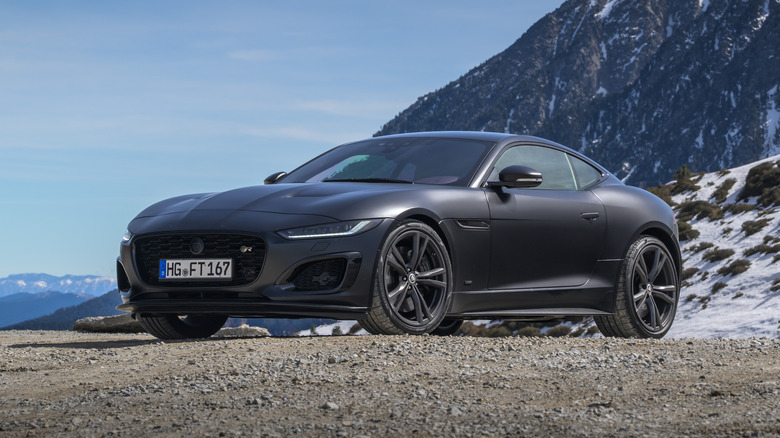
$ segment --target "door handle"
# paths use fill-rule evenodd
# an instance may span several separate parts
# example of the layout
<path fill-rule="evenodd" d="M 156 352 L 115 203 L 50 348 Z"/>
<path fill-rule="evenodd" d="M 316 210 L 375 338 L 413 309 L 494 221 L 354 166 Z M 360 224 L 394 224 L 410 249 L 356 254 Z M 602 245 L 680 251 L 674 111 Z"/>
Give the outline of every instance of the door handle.
<path fill-rule="evenodd" d="M 581 213 L 581 217 L 586 220 L 594 220 L 598 218 L 599 218 L 600 214 L 597 212 L 584 212 L 586 213 Z"/>

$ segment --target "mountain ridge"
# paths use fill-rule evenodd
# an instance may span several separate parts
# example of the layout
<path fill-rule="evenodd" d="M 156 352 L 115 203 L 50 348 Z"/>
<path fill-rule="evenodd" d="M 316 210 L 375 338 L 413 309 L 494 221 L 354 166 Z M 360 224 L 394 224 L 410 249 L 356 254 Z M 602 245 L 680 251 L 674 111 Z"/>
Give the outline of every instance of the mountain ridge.
<path fill-rule="evenodd" d="M 416 131 L 465 130 L 508 132 L 543 136 L 587 154 L 631 185 L 650 186 L 665 183 L 684 164 L 707 172 L 745 164 L 780 152 L 780 95 L 778 91 L 780 60 L 780 0 L 731 0 L 722 2 L 680 1 L 569 0 L 533 25 L 508 48 L 433 93 L 426 94 L 383 126 L 377 135 Z"/>

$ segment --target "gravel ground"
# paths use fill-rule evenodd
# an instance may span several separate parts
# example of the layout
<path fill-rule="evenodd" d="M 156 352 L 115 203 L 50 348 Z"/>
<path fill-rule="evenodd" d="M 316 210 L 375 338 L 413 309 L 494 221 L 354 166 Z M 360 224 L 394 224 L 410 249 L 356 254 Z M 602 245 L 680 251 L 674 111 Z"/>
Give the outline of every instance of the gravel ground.
<path fill-rule="evenodd" d="M 161 342 L 148 335 L 104 334 L 40 331 L 0 331 L 0 436 L 185 436 L 470 436 L 780 436 L 780 339 L 673 339 L 660 341 L 564 338 L 488 338 L 416 336 L 341 336 L 337 337 L 213 339 L 187 342 Z"/>

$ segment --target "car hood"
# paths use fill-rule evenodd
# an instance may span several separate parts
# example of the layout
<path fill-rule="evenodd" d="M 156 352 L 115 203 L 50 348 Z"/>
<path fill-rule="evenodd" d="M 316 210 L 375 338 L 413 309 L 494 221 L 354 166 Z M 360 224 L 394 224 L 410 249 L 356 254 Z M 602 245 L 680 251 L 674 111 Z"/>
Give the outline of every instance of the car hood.
<path fill-rule="evenodd" d="M 362 215 L 374 217 L 391 217 L 395 212 L 391 205 L 378 201 L 390 194 L 395 197 L 402 192 L 419 189 L 412 185 L 338 182 L 309 184 L 282 184 L 246 187 L 219 193 L 187 195 L 165 200 L 150 206 L 139 214 L 137 218 L 151 217 L 176 213 L 216 210 L 243 211 L 290 214 L 299 214 L 325 216 L 338 220 L 358 218 Z"/>

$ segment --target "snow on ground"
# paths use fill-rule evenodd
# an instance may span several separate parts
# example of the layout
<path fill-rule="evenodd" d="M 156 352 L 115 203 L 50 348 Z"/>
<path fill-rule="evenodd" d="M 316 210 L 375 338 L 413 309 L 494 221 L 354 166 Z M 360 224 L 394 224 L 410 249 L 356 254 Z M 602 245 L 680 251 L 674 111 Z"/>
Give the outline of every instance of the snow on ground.
<path fill-rule="evenodd" d="M 314 328 L 314 335 L 311 330 L 304 330 L 298 333 L 297 336 L 329 336 L 335 334 L 333 333 L 337 326 L 341 334 L 347 335 L 350 330 L 357 322 L 353 320 L 346 320 L 342 321 L 338 321 L 334 323 L 319 326 Z M 352 334 L 355 335 L 365 335 L 370 334 L 361 328 L 358 332 Z"/>
<path fill-rule="evenodd" d="M 774 253 L 745 256 L 742 251 L 764 243 L 764 236 L 780 237 L 780 210 L 775 208 L 758 208 L 754 210 L 737 214 L 726 213 L 722 219 L 711 221 L 706 218 L 689 222 L 700 234 L 697 238 L 681 243 L 685 269 L 698 268 L 698 272 L 688 279 L 682 290 L 677 316 L 669 336 L 709 338 L 717 337 L 740 338 L 756 336 L 780 337 L 780 291 L 771 291 L 773 281 L 780 278 L 780 262 L 773 262 Z M 705 174 L 696 184 L 702 188 L 696 192 L 687 192 L 673 197 L 673 202 L 704 201 L 713 203 L 712 194 L 725 180 L 732 178 L 737 180 L 723 205 L 735 203 L 749 170 L 760 163 L 780 160 L 779 155 L 730 170 L 727 174 L 717 172 Z M 734 254 L 724 260 L 712 262 L 702 259 L 707 250 L 694 252 L 693 248 L 704 242 L 712 243 L 717 248 L 734 250 Z M 748 271 L 734 276 L 717 274 L 718 270 L 741 258 L 751 262 Z M 747 221 L 755 221 L 759 219 L 770 219 L 769 224 L 755 234 L 748 236 L 742 231 L 742 225 Z M 713 286 L 717 283 L 726 283 L 725 287 L 713 293 Z M 756 204 L 756 198 L 750 198 L 742 203 Z"/>

